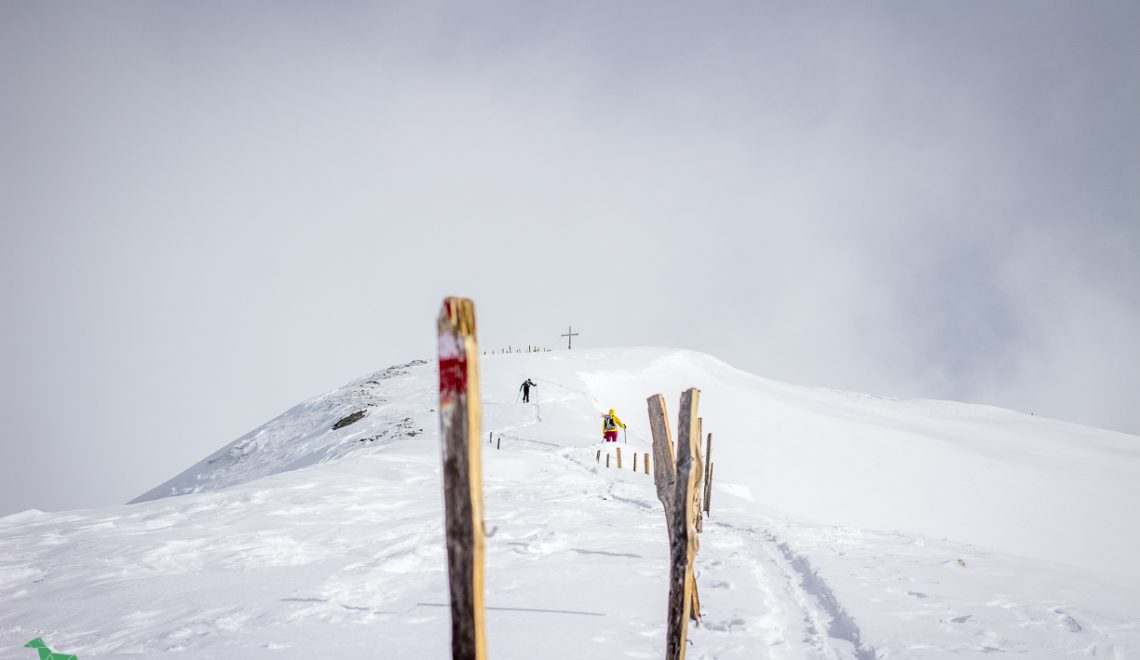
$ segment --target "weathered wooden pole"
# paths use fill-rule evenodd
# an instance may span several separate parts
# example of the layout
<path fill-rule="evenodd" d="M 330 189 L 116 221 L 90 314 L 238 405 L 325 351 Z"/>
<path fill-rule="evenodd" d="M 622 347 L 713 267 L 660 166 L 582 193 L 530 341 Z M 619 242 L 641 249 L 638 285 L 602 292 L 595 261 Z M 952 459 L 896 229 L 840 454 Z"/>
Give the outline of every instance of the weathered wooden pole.
<path fill-rule="evenodd" d="M 712 472 L 712 459 L 711 455 L 712 437 L 712 432 L 707 435 L 705 459 L 708 466 L 706 472 L 703 490 L 704 511 L 707 515 L 710 511 L 708 502 L 711 496 Z"/>
<path fill-rule="evenodd" d="M 643 454 L 643 459 L 644 471 L 646 475 L 649 475 L 650 471 L 649 457 L 649 453 L 647 452 Z"/>
<path fill-rule="evenodd" d="M 666 643 L 666 660 L 683 660 L 685 653 L 688 619 L 699 614 L 692 611 L 694 599 L 693 560 L 699 544 L 695 527 L 694 492 L 697 486 L 696 477 L 700 470 L 699 441 L 696 416 L 699 400 L 699 390 L 691 388 L 682 393 L 678 425 L 678 436 L 672 514 L 670 525 L 670 583 L 667 614 Z M 661 474 L 660 462 L 657 470 Z"/>
<path fill-rule="evenodd" d="M 452 297 L 445 299 L 438 321 L 440 412 L 445 508 L 445 526 L 450 592 L 452 660 L 485 660 L 487 656 L 484 623 L 484 561 L 483 506 L 481 475 L 481 406 L 478 373 L 476 326 L 474 304 L 468 299 Z"/>
<path fill-rule="evenodd" d="M 710 512 L 711 488 L 714 464 L 710 464 L 706 483 L 705 504 L 705 510 L 707 515 Z"/>
<path fill-rule="evenodd" d="M 622 469 L 622 463 L 621 450 L 620 446 L 616 448 L 616 465 L 617 469 Z"/>
<path fill-rule="evenodd" d="M 673 506 L 675 467 L 673 443 L 663 395 L 659 394 L 647 398 L 649 419 L 653 443 L 654 480 L 657 496 L 661 502 L 665 511 L 666 523 L 671 544 L 673 525 Z"/>
<path fill-rule="evenodd" d="M 703 418 L 698 418 L 697 423 L 697 431 L 695 447 L 696 463 L 694 467 L 696 471 L 696 487 L 694 492 L 695 522 L 695 526 L 698 533 L 703 532 L 703 503 L 704 462 L 701 458 L 701 439 L 703 436 Z"/>
<path fill-rule="evenodd" d="M 600 463 L 601 450 L 599 449 L 598 448 L 596 458 L 596 462 Z"/>
<path fill-rule="evenodd" d="M 701 451 L 701 441 L 703 430 L 703 418 L 697 418 L 697 434 L 692 438 L 693 460 L 693 470 L 694 470 L 691 514 L 694 527 L 697 533 L 703 532 L 702 498 L 703 481 L 705 464 Z M 698 586 L 694 578 L 692 585 L 692 601 L 690 611 L 690 616 L 693 621 L 699 622 L 701 613 L 698 591 Z"/>
<path fill-rule="evenodd" d="M 638 469 L 638 453 L 634 451 L 633 457 L 633 461 L 632 470 L 636 473 Z"/>

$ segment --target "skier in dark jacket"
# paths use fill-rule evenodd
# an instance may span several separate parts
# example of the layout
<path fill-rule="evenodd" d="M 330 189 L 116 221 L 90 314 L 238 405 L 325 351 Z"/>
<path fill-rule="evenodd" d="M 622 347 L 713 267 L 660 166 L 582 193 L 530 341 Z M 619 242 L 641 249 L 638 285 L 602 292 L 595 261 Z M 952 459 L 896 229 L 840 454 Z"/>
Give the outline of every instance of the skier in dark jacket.
<path fill-rule="evenodd" d="M 521 384 L 520 389 L 522 392 L 522 402 L 529 402 L 530 388 L 533 387 L 537 388 L 538 385 L 529 378 Z"/>

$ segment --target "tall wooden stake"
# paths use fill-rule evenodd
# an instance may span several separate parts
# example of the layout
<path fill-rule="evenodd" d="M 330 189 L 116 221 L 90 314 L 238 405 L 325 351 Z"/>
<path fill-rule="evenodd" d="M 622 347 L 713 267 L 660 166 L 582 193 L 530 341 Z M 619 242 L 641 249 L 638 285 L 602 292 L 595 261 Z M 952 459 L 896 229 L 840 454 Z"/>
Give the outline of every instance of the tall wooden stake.
<path fill-rule="evenodd" d="M 647 398 L 649 419 L 653 442 L 654 479 L 657 496 L 661 502 L 665 511 L 666 523 L 671 543 L 673 526 L 673 504 L 675 472 L 674 449 L 663 395 L 659 394 Z"/>
<path fill-rule="evenodd" d="M 705 458 L 707 466 L 703 491 L 704 510 L 707 515 L 710 511 L 709 504 L 709 500 L 711 496 L 712 474 L 712 458 L 711 454 L 712 436 L 712 432 L 707 435 Z"/>
<path fill-rule="evenodd" d="M 703 418 L 697 417 L 696 434 L 691 436 L 691 443 L 693 467 L 690 516 L 693 527 L 696 533 L 701 533 L 703 529 L 702 502 L 702 490 L 705 464 L 701 453 L 701 441 L 703 429 Z M 690 618 L 699 623 L 701 612 L 698 590 L 698 586 L 694 578 L 692 582 Z M 697 404 L 693 404 L 694 415 Z M 692 560 L 689 561 L 691 570 Z M 695 555 L 696 550 L 691 553 Z"/>
<path fill-rule="evenodd" d="M 445 504 L 445 525 L 449 575 L 452 645 L 452 660 L 485 660 L 487 656 L 484 623 L 484 561 L 483 504 L 481 478 L 481 404 L 479 391 L 476 328 L 474 305 L 469 299 L 451 297 L 445 299 L 438 321 L 440 413 Z"/>
<path fill-rule="evenodd" d="M 695 526 L 698 533 L 703 532 L 703 503 L 704 462 L 702 459 L 700 441 L 703 436 L 703 418 L 698 418 L 697 423 L 695 462 L 694 469 L 696 472 L 696 487 L 694 492 L 695 504 Z"/>
<path fill-rule="evenodd" d="M 706 514 L 710 513 L 711 487 L 714 465 L 710 463 L 709 469 L 705 500 L 705 508 Z"/>
<path fill-rule="evenodd" d="M 660 456 L 673 452 L 668 436 L 668 425 L 662 396 L 658 395 L 649 398 L 650 423 L 654 438 L 654 459 L 657 464 L 655 483 L 665 508 L 670 542 L 670 575 L 666 633 L 666 660 L 682 660 L 685 656 L 688 619 L 698 614 L 691 609 L 696 600 L 693 576 L 693 560 L 699 544 L 695 527 L 694 492 L 697 487 L 697 475 L 700 469 L 699 444 L 696 413 L 699 401 L 699 390 L 692 388 L 682 393 L 678 427 L 679 431 L 675 469 L 671 469 L 672 461 L 665 463 Z M 672 498 L 664 498 L 662 474 L 670 471 L 673 489 Z"/>

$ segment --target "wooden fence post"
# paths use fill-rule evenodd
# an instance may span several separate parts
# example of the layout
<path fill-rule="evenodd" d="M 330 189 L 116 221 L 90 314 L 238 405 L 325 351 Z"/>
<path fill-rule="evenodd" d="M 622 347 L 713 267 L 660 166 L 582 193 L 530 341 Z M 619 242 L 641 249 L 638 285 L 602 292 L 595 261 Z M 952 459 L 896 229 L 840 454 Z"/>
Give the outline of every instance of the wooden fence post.
<path fill-rule="evenodd" d="M 637 464 L 638 458 L 638 453 L 634 451 L 633 458 L 633 463 L 632 470 L 636 473 L 638 468 Z"/>
<path fill-rule="evenodd" d="M 712 475 L 713 468 L 713 464 L 710 464 L 706 483 L 705 504 L 705 510 L 707 515 L 710 511 L 711 489 L 713 474 Z"/>
<path fill-rule="evenodd" d="M 620 446 L 616 448 L 616 465 L 617 469 L 621 469 L 622 467 L 621 449 Z"/>
<path fill-rule="evenodd" d="M 704 510 L 707 515 L 710 511 L 708 502 L 711 495 L 712 471 L 712 459 L 711 455 L 712 433 L 707 434 L 705 460 L 708 466 L 706 472 L 703 492 Z"/>
<path fill-rule="evenodd" d="M 649 453 L 647 452 L 643 454 L 643 459 L 644 471 L 646 475 L 650 475 Z"/>
<path fill-rule="evenodd" d="M 666 660 L 682 660 L 685 656 L 688 619 L 700 614 L 691 610 L 694 601 L 693 560 L 699 544 L 695 528 L 694 493 L 699 466 L 699 440 L 697 434 L 697 410 L 699 399 L 699 390 L 691 388 L 682 393 L 678 425 L 679 432 L 677 445 L 676 470 L 674 476 L 673 518 L 670 522 L 670 574 L 666 637 Z M 658 474 L 662 469 L 658 463 Z"/>
<path fill-rule="evenodd" d="M 599 449 L 598 448 L 596 458 L 596 462 L 600 463 L 601 450 Z"/>
<path fill-rule="evenodd" d="M 649 419 L 653 443 L 654 480 L 657 496 L 665 511 L 666 524 L 672 541 L 673 503 L 675 471 L 674 451 L 664 398 L 660 393 L 647 398 Z"/>
<path fill-rule="evenodd" d="M 444 300 L 438 323 L 440 414 L 445 504 L 445 525 L 450 594 L 452 660 L 486 660 L 486 645 L 484 622 L 484 530 L 481 473 L 481 404 L 478 377 L 478 356 L 474 304 L 468 299 L 452 297 Z"/>
<path fill-rule="evenodd" d="M 697 430 L 695 446 L 695 455 L 696 463 L 694 467 L 696 471 L 696 487 L 694 492 L 695 526 L 698 533 L 703 532 L 703 502 L 704 464 L 701 453 L 701 439 L 703 436 L 703 418 L 698 418 L 697 423 Z"/>
<path fill-rule="evenodd" d="M 693 465 L 694 474 L 693 478 L 692 505 L 691 514 L 693 527 L 697 533 L 703 533 L 702 493 L 705 463 L 701 451 L 701 441 L 703 430 L 703 418 L 697 417 L 697 434 L 692 437 Z M 692 585 L 692 599 L 690 611 L 690 616 L 693 621 L 700 621 L 700 604 L 697 584 L 694 577 Z M 692 552 L 695 556 L 696 549 Z M 694 404 L 694 415 L 696 409 Z"/>

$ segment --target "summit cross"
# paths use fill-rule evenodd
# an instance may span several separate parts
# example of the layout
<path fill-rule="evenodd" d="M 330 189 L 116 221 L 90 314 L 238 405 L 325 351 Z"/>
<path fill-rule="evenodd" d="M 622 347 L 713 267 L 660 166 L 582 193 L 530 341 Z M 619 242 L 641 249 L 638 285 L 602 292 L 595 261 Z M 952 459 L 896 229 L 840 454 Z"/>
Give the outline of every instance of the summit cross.
<path fill-rule="evenodd" d="M 568 349 L 572 349 L 572 338 L 579 335 L 579 333 L 572 333 L 572 326 L 568 326 L 568 332 L 559 336 L 568 337 Z"/>

